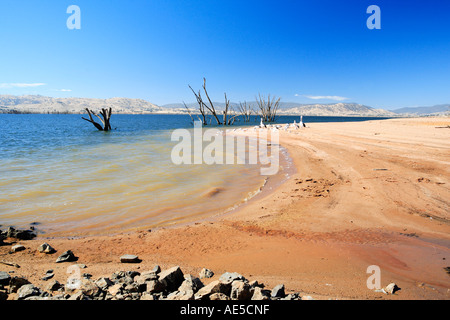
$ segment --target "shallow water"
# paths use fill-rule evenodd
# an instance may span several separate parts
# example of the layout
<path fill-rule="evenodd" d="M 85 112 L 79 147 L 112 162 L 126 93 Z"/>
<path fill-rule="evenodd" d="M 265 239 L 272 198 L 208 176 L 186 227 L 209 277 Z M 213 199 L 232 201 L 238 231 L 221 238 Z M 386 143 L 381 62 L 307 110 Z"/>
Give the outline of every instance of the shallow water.
<path fill-rule="evenodd" d="M 81 115 L 14 115 L 0 114 L 0 226 L 28 227 L 32 222 L 39 222 L 38 230 L 50 236 L 62 235 L 67 236 L 86 234 L 107 234 L 139 228 L 147 228 L 170 225 L 215 214 L 225 213 L 255 195 L 265 183 L 265 177 L 260 174 L 259 165 L 174 165 L 170 157 L 172 148 L 177 143 L 170 140 L 173 129 L 182 128 L 192 128 L 188 115 L 114 115 L 111 119 L 113 132 L 100 132 L 89 123 L 81 119 Z M 294 117 L 280 117 L 279 122 L 293 122 Z"/>

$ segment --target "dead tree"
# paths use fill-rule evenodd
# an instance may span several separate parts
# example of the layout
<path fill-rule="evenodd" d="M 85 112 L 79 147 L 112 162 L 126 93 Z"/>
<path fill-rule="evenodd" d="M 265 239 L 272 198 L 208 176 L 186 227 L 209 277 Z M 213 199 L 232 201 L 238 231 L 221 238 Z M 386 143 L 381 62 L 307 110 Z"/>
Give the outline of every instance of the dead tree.
<path fill-rule="evenodd" d="M 110 120 L 112 112 L 112 108 L 107 109 L 103 108 L 100 112 L 100 114 L 103 118 L 103 119 L 97 114 L 91 110 L 90 111 L 87 107 L 86 109 L 87 113 L 88 111 L 89 119 L 82 117 L 82 119 L 87 121 L 93 124 L 98 130 L 103 131 L 110 131 L 111 129 Z M 92 115 L 94 115 L 101 121 L 102 125 L 94 121 Z"/>
<path fill-rule="evenodd" d="M 260 99 L 256 98 L 256 101 L 261 113 L 261 118 L 262 118 L 264 122 L 274 122 L 281 98 L 276 99 L 276 97 L 271 98 L 269 93 L 269 95 L 267 100 L 267 102 L 263 96 L 262 98 L 260 94 L 258 98 Z"/>
<path fill-rule="evenodd" d="M 250 105 L 247 105 L 247 102 L 244 101 L 244 103 L 239 103 L 239 105 L 238 107 L 239 111 L 243 117 L 243 121 L 246 122 L 250 122 L 252 111 L 253 113 L 253 110 Z"/>
<path fill-rule="evenodd" d="M 203 88 L 209 103 L 209 105 L 202 100 L 200 89 L 198 93 L 195 92 L 189 84 L 189 87 L 195 96 L 199 105 L 199 110 L 202 115 L 203 119 L 204 119 L 203 124 L 206 125 L 206 110 L 207 110 L 212 114 L 216 121 L 218 125 L 222 124 L 218 117 L 217 112 L 210 98 L 206 89 L 206 79 L 204 78 Z"/>
<path fill-rule="evenodd" d="M 226 92 L 225 95 L 225 108 L 223 112 L 223 125 L 228 126 L 226 125 L 231 125 L 234 123 L 235 119 L 237 116 L 237 114 L 233 115 L 228 118 L 228 115 L 232 113 L 233 111 L 232 107 L 230 107 L 230 102 L 227 98 Z"/>

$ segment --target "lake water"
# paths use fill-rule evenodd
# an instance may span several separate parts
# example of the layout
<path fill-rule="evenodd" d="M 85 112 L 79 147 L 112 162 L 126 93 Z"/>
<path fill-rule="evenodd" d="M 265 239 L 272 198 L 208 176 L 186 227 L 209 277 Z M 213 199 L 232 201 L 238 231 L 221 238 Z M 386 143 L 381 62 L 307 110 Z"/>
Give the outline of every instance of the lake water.
<path fill-rule="evenodd" d="M 264 184 L 266 176 L 261 176 L 258 165 L 174 165 L 170 157 L 172 148 L 177 142 L 171 142 L 171 131 L 180 128 L 192 128 L 191 120 L 188 115 L 113 115 L 111 121 L 114 131 L 104 132 L 96 130 L 93 125 L 81 119 L 81 115 L 54 115 L 0 114 L 0 225 L 4 228 L 11 225 L 28 228 L 31 222 L 38 222 L 38 230 L 49 236 L 69 236 L 89 234 L 107 234 L 123 231 L 171 225 L 216 214 L 222 214 L 238 206 L 257 193 Z M 303 117 L 305 122 L 348 121 L 368 120 L 364 118 Z M 279 117 L 278 123 L 298 121 L 299 117 Z M 259 124 L 259 118 L 255 119 L 249 125 Z M 236 122 L 235 126 L 244 125 L 244 122 Z"/>

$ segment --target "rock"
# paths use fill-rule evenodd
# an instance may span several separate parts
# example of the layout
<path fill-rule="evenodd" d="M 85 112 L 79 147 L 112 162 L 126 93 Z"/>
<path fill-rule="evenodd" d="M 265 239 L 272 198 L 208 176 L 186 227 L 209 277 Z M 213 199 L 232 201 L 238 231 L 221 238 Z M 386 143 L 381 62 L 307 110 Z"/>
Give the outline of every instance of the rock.
<path fill-rule="evenodd" d="M 107 277 L 103 277 L 99 279 L 94 283 L 103 290 L 105 290 L 109 287 L 115 284 Z"/>
<path fill-rule="evenodd" d="M 266 286 L 262 283 L 260 283 L 256 280 L 253 281 L 248 284 L 253 288 L 256 287 L 264 288 Z"/>
<path fill-rule="evenodd" d="M 95 296 L 99 293 L 100 289 L 93 281 L 89 279 L 83 278 L 82 280 L 81 278 L 81 283 L 79 288 L 78 290 L 82 292 L 85 295 L 90 297 L 91 296 Z"/>
<path fill-rule="evenodd" d="M 21 240 L 30 240 L 36 237 L 36 234 L 31 230 L 17 230 L 10 226 L 6 232 L 6 237 L 11 238 L 13 238 Z"/>
<path fill-rule="evenodd" d="M 10 281 L 11 277 L 7 272 L 1 271 L 0 272 L 0 285 L 8 285 Z"/>
<path fill-rule="evenodd" d="M 88 300 L 86 296 L 84 295 L 82 291 L 78 291 L 74 293 L 66 300 Z"/>
<path fill-rule="evenodd" d="M 214 276 L 214 272 L 208 269 L 204 268 L 200 271 L 199 275 L 200 279 L 206 278 L 210 278 Z"/>
<path fill-rule="evenodd" d="M 56 252 L 56 250 L 48 244 L 47 243 L 43 243 L 38 247 L 38 251 L 41 253 L 51 254 Z"/>
<path fill-rule="evenodd" d="M 187 291 L 193 291 L 194 293 L 196 292 L 203 287 L 204 287 L 204 285 L 199 278 L 193 277 L 193 276 L 189 274 L 184 276 L 185 279 L 178 289 L 178 291 L 182 291 L 180 292 Z"/>
<path fill-rule="evenodd" d="M 192 291 L 175 291 L 171 293 L 170 293 L 165 300 L 194 300 L 194 292 Z"/>
<path fill-rule="evenodd" d="M 131 255 L 127 254 L 120 257 L 120 262 L 123 263 L 139 263 L 142 261 L 135 255 Z"/>
<path fill-rule="evenodd" d="M 65 252 L 57 258 L 56 263 L 67 262 L 76 261 L 77 259 L 71 250 L 69 250 Z"/>
<path fill-rule="evenodd" d="M 157 280 L 151 280 L 147 282 L 146 283 L 146 292 L 149 293 L 158 293 L 163 291 L 166 287 L 166 286 L 159 281 Z"/>
<path fill-rule="evenodd" d="M 241 280 L 236 280 L 232 282 L 230 297 L 230 298 L 236 300 L 249 300 L 251 299 L 253 295 L 253 291 L 250 285 L 247 283 Z"/>
<path fill-rule="evenodd" d="M 265 290 L 259 287 L 255 287 L 254 290 L 251 300 L 270 300 L 271 294 L 272 293 L 268 290 Z"/>
<path fill-rule="evenodd" d="M 38 296 L 41 294 L 41 290 L 33 285 L 34 284 L 26 284 L 22 286 L 17 290 L 18 295 L 17 299 L 20 300 L 22 300 L 32 296 Z"/>
<path fill-rule="evenodd" d="M 14 276 L 16 277 L 11 278 L 9 284 L 9 293 L 16 293 L 23 285 L 30 284 L 30 283 L 26 278 L 22 277 Z"/>
<path fill-rule="evenodd" d="M 397 291 L 401 290 L 395 283 L 391 283 L 385 287 L 384 290 L 387 294 L 393 294 Z"/>
<path fill-rule="evenodd" d="M 301 300 L 299 294 L 300 293 L 293 293 L 289 294 L 285 297 L 280 300 Z"/>
<path fill-rule="evenodd" d="M 211 294 L 209 297 L 210 300 L 232 300 L 228 296 L 222 293 L 213 293 L 215 294 Z"/>
<path fill-rule="evenodd" d="M 18 244 L 13 246 L 12 245 L 10 252 L 13 253 L 25 250 L 25 246 Z"/>
<path fill-rule="evenodd" d="M 108 288 L 108 293 L 112 295 L 113 296 L 115 296 L 121 293 L 123 285 L 121 284 L 114 284 L 114 285 Z"/>
<path fill-rule="evenodd" d="M 60 283 L 57 281 L 55 280 L 51 280 L 53 281 L 49 282 L 45 288 L 45 290 L 46 290 L 51 292 L 56 291 L 62 287 Z"/>
<path fill-rule="evenodd" d="M 54 277 L 54 274 L 52 273 L 48 273 L 44 275 L 41 279 L 42 280 L 46 281 Z"/>
<path fill-rule="evenodd" d="M 160 282 L 164 285 L 166 290 L 170 292 L 177 290 L 179 286 L 183 283 L 184 279 L 184 275 L 179 266 L 175 266 L 175 267 L 169 269 L 161 272 L 159 274 L 159 282 Z"/>
<path fill-rule="evenodd" d="M 271 297 L 276 298 L 284 298 L 285 296 L 285 289 L 284 284 L 280 284 L 276 286 L 275 286 L 272 291 L 271 293 Z"/>
<path fill-rule="evenodd" d="M 235 272 L 234 273 L 226 272 L 220 276 L 219 281 L 226 282 L 230 282 L 230 283 L 236 280 L 240 280 L 245 281 L 247 280 L 241 275 Z"/>
<path fill-rule="evenodd" d="M 160 273 L 161 271 L 161 269 L 159 265 L 157 265 L 150 271 L 156 274 Z"/>
<path fill-rule="evenodd" d="M 143 293 L 140 298 L 140 300 L 155 300 L 154 296 L 152 294 L 148 293 Z"/>
<path fill-rule="evenodd" d="M 139 284 L 144 284 L 149 281 L 155 280 L 159 279 L 158 278 L 157 274 L 152 271 L 148 271 L 150 272 L 145 272 L 139 275 L 134 277 L 134 281 Z"/>
<path fill-rule="evenodd" d="M 230 292 L 231 288 L 231 283 L 225 283 L 218 280 L 216 280 L 201 288 L 195 295 L 195 299 L 197 300 L 201 300 L 208 299 L 210 295 L 214 294 L 215 293 L 222 293 L 228 296 Z"/>

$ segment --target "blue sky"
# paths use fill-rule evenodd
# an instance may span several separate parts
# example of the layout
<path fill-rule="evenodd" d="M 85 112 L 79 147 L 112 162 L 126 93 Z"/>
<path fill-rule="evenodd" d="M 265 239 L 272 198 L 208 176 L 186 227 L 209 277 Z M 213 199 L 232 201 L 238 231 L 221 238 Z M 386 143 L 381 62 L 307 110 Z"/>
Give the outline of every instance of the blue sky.
<path fill-rule="evenodd" d="M 1 0 L 0 5 L 0 94 L 38 94 L 57 97 L 79 97 L 102 98 L 117 97 L 140 98 L 161 105 L 168 103 L 193 102 L 194 98 L 187 85 L 200 89 L 205 76 L 210 95 L 215 101 L 222 101 L 225 91 L 231 101 L 252 101 L 258 93 L 280 96 L 284 102 L 313 103 L 354 102 L 385 109 L 450 103 L 450 1 L 364 1 L 277 1 L 229 0 L 225 1 L 131 0 L 126 1 L 44 0 L 39 1 Z M 367 7 L 374 4 L 381 8 L 381 30 L 370 30 L 366 27 Z M 81 8 L 81 30 L 69 30 L 66 25 L 68 7 L 73 4 Z"/>

